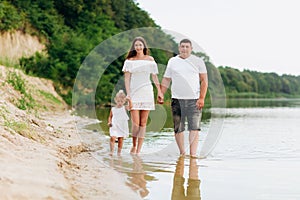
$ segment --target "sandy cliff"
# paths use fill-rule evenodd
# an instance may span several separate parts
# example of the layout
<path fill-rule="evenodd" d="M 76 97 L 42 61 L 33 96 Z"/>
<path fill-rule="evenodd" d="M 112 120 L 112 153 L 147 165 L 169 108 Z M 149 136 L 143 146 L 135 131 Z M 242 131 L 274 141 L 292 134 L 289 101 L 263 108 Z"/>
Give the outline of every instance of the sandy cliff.
<path fill-rule="evenodd" d="M 55 91 L 51 81 L 25 75 L 20 71 L 0 66 L 0 184 L 0 199 L 99 199 L 103 200 L 108 199 L 140 199 L 140 197 L 126 186 L 124 181 L 124 177 L 111 169 L 108 168 L 92 157 L 91 151 L 102 144 L 95 143 L 97 134 L 82 133 L 78 133 L 74 120 L 75 116 L 72 116 L 67 106 Z M 80 137 L 85 137 L 85 144 L 81 141 Z M 78 120 L 88 120 L 90 119 L 76 119 Z"/>

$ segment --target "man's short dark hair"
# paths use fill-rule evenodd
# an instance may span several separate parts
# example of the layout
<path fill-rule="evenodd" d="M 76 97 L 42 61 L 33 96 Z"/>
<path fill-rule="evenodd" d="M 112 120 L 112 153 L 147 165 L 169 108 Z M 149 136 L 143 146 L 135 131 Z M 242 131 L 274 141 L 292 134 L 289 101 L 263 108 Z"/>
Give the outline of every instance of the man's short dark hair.
<path fill-rule="evenodd" d="M 191 40 L 187 39 L 182 39 L 179 44 L 186 43 L 190 43 L 192 47 L 192 43 Z"/>

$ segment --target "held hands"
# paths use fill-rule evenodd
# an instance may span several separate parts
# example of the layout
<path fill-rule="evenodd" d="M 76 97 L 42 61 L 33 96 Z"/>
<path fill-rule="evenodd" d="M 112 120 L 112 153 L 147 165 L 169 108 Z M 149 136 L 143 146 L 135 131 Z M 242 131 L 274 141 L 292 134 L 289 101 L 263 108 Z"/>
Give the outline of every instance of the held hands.
<path fill-rule="evenodd" d="M 128 110 L 131 110 L 132 108 L 132 103 L 131 99 L 129 95 L 128 96 L 127 94 L 126 99 L 128 103 Z"/>
<path fill-rule="evenodd" d="M 157 98 L 157 102 L 160 104 L 163 104 L 164 102 L 164 96 L 162 92 L 158 92 Z"/>

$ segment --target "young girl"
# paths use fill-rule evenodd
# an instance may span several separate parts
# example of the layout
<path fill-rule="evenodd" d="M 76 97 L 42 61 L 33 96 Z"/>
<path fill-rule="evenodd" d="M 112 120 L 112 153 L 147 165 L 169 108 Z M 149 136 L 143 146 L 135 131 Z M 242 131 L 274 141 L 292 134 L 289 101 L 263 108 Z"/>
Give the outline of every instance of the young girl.
<path fill-rule="evenodd" d="M 127 137 L 129 134 L 128 122 L 129 118 L 126 111 L 130 109 L 130 100 L 129 102 L 129 106 L 125 106 L 126 101 L 126 95 L 123 90 L 119 90 L 114 99 L 114 100 L 116 104 L 115 106 L 111 108 L 110 114 L 108 120 L 108 126 L 111 128 L 109 129 L 110 135 L 110 155 L 112 155 L 114 151 L 114 146 L 116 139 L 117 137 L 118 139 L 118 155 L 120 155 L 122 150 L 123 142 L 124 137 Z"/>

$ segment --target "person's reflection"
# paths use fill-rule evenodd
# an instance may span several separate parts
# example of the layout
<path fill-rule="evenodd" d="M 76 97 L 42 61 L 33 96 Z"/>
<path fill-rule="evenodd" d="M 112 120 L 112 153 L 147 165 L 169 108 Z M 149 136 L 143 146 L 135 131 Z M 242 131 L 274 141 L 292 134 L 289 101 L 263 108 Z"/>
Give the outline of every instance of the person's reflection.
<path fill-rule="evenodd" d="M 185 193 L 185 186 L 184 188 L 185 178 L 183 177 L 184 173 L 184 156 L 180 156 L 177 162 L 176 168 L 173 181 L 173 186 L 171 199 L 174 200 L 201 200 L 200 193 L 200 182 L 201 182 L 198 176 L 198 172 L 197 159 L 193 158 L 188 159 L 190 160 L 189 169 L 189 177 L 187 183 L 187 190 Z"/>
<path fill-rule="evenodd" d="M 129 173 L 129 182 L 128 184 L 133 190 L 138 192 L 141 196 L 142 197 L 146 197 L 149 193 L 149 191 L 146 186 L 147 182 L 145 178 L 146 174 L 144 170 L 143 169 L 143 163 L 141 158 L 137 155 L 132 155 L 133 161 L 133 169 L 131 173 Z"/>

